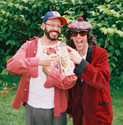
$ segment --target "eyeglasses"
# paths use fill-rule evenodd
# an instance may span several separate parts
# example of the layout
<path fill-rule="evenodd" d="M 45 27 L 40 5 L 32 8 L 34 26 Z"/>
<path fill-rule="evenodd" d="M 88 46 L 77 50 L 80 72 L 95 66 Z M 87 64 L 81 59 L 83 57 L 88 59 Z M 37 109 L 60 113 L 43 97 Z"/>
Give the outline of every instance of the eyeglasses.
<path fill-rule="evenodd" d="M 58 27 L 56 28 L 61 28 L 62 26 L 61 25 L 57 25 L 45 23 L 47 25 L 51 27 L 51 28 Z"/>
<path fill-rule="evenodd" d="M 87 34 L 87 32 L 86 31 L 82 31 L 78 32 L 72 31 L 71 34 L 73 37 L 77 37 L 78 33 L 80 36 L 86 36 Z"/>

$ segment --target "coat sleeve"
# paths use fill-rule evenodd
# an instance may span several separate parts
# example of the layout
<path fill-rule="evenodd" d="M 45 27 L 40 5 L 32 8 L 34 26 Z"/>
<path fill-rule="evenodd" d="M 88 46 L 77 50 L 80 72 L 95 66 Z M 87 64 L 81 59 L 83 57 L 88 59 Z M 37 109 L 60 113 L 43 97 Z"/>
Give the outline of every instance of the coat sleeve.
<path fill-rule="evenodd" d="M 44 85 L 45 88 L 57 87 L 57 88 L 65 90 L 71 88 L 75 85 L 77 78 L 77 76 L 75 75 L 65 76 L 59 73 L 56 68 L 53 68 L 49 76 L 48 76 L 46 81 Z"/>
<path fill-rule="evenodd" d="M 35 57 L 31 57 L 29 58 L 25 55 L 27 55 L 27 51 L 28 43 L 26 43 L 30 41 L 27 41 L 27 42 L 23 44 L 13 57 L 7 61 L 7 68 L 8 72 L 12 74 L 13 75 L 23 75 L 31 77 L 36 77 L 38 76 L 38 72 L 39 58 Z"/>
<path fill-rule="evenodd" d="M 92 59 L 92 63 L 91 64 L 86 61 L 87 60 L 82 59 L 81 63 L 77 66 L 76 67 L 74 70 L 74 73 L 79 77 L 84 80 L 84 82 L 95 88 L 101 89 L 99 88 L 104 88 L 106 84 L 109 84 L 110 76 L 110 70 L 108 62 L 108 54 L 106 50 L 105 49 L 101 49 L 99 50 L 98 48 L 98 50 L 95 55 L 94 55 Z"/>

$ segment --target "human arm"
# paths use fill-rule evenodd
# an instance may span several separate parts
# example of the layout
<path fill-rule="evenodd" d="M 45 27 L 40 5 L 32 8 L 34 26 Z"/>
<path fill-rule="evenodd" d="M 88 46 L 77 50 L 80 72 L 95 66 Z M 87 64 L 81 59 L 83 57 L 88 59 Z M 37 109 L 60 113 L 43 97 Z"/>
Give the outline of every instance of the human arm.
<path fill-rule="evenodd" d="M 77 76 L 74 74 L 75 75 L 65 76 L 59 73 L 57 69 L 55 67 L 49 66 L 47 67 L 46 65 L 44 68 L 43 66 L 43 70 L 47 76 L 48 76 L 46 81 L 44 85 L 44 87 L 49 88 L 53 87 L 57 87 L 57 88 L 65 90 L 71 88 L 76 84 Z"/>
<path fill-rule="evenodd" d="M 34 57 L 33 53 L 33 49 L 31 47 L 30 49 L 30 44 L 28 40 L 27 42 L 23 44 L 13 57 L 7 61 L 7 68 L 8 72 L 9 72 L 13 75 L 19 75 L 17 74 L 25 75 L 31 77 L 37 77 L 38 75 L 38 66 L 41 65 L 49 65 L 51 61 L 50 60 L 50 59 L 45 56 L 46 57 L 42 56 L 44 57 Z M 33 54 L 30 54 L 31 53 Z M 30 56 L 27 56 L 28 55 Z"/>
<path fill-rule="evenodd" d="M 79 77 L 85 81 L 83 82 L 85 82 L 91 86 L 95 88 L 101 88 L 105 87 L 105 85 L 109 83 L 110 77 L 110 73 L 109 69 L 110 70 L 108 62 L 108 54 L 106 50 L 102 48 L 98 47 L 94 47 L 93 50 L 92 62 L 90 63 L 89 64 L 86 60 L 82 59 L 80 63 L 76 65 L 76 68 L 74 69 L 74 73 Z M 71 54 L 75 55 L 73 56 L 70 57 L 73 58 L 75 56 L 76 53 L 72 52 L 74 53 Z M 76 63 L 75 60 L 74 62 Z"/>

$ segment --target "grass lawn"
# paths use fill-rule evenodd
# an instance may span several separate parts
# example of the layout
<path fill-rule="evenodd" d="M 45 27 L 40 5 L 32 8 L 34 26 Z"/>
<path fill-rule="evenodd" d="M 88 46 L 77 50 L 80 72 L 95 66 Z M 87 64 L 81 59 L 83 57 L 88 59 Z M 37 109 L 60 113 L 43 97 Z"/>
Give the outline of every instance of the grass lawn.
<path fill-rule="evenodd" d="M 0 125 L 25 125 L 25 117 L 24 108 L 22 105 L 21 108 L 19 110 L 13 109 L 11 106 L 12 101 L 15 95 L 16 91 L 17 88 L 15 88 L 8 93 L 9 94 L 4 94 L 2 98 L 0 95 Z M 113 124 L 111 125 L 123 125 L 123 85 L 120 85 L 119 88 L 116 89 L 116 87 L 111 87 L 111 93 L 113 105 L 113 113 L 114 117 L 113 120 Z M 7 77 L 9 78 L 4 77 L 0 79 L 0 92 L 1 90 L 1 89 L 7 85 L 7 86 L 11 87 L 12 85 L 12 83 L 17 83 L 18 81 L 18 77 Z M 68 124 L 66 125 L 72 125 L 72 120 L 68 119 Z M 4 86 L 3 84 L 3 80 L 6 84 Z M 7 81 L 12 81 L 8 83 Z"/>
<path fill-rule="evenodd" d="M 19 110 L 13 109 L 11 106 L 12 101 L 16 92 L 16 90 L 12 90 L 9 94 L 4 95 L 2 99 L 0 96 L 0 125 L 25 125 L 25 113 L 24 108 L 22 105 L 21 108 Z M 68 120 L 68 125 L 72 125 L 72 120 Z"/>
<path fill-rule="evenodd" d="M 111 125 L 123 125 L 123 85 L 120 85 L 119 88 L 115 89 L 117 88 L 111 87 L 111 92 L 113 107 L 113 124 Z"/>

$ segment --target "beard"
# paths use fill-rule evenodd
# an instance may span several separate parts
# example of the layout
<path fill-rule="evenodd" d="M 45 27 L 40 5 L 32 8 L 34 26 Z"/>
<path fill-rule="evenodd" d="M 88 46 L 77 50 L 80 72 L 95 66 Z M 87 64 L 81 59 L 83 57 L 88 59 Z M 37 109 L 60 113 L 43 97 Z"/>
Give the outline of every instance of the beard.
<path fill-rule="evenodd" d="M 53 41 L 58 40 L 58 39 L 60 35 L 61 34 L 57 31 L 53 30 L 48 32 L 46 28 L 45 27 L 44 32 L 45 34 L 49 40 Z M 50 35 L 51 32 L 57 32 L 58 36 L 57 38 L 52 38 Z"/>

